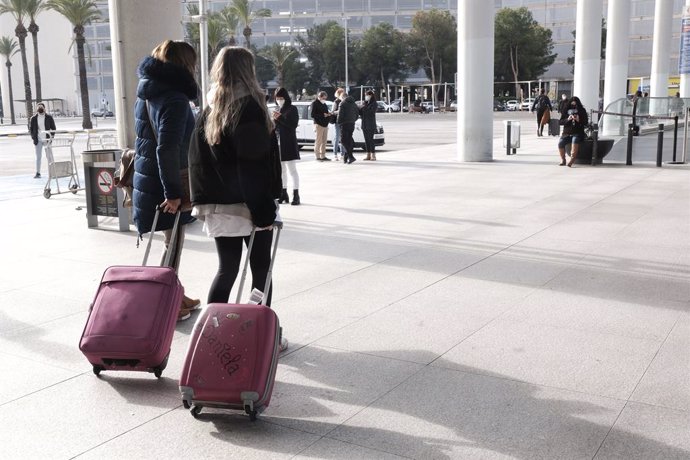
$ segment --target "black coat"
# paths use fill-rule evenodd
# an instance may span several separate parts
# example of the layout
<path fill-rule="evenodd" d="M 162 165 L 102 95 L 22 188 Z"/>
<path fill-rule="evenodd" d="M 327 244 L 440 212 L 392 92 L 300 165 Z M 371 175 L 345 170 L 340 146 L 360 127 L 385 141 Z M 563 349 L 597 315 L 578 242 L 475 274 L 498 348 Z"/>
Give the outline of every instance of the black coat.
<path fill-rule="evenodd" d="M 268 131 L 264 114 L 258 104 L 249 96 L 245 96 L 245 102 L 235 132 L 225 132 L 219 145 L 208 146 L 205 136 L 204 126 L 208 113 L 208 109 L 197 119 L 189 150 L 189 169 L 191 197 L 193 205 L 212 204 L 229 204 L 246 203 L 251 213 L 253 223 L 260 227 L 270 226 L 275 220 L 276 216 L 275 198 L 279 196 L 282 188 L 279 158 L 275 133 Z"/>
<path fill-rule="evenodd" d="M 38 137 L 38 123 L 37 119 L 39 114 L 34 114 L 30 120 L 29 125 L 29 129 L 34 145 L 37 145 L 39 140 Z M 45 114 L 45 127 L 46 131 L 51 130 L 56 130 L 56 126 L 53 118 L 51 115 Z M 52 137 L 54 135 L 46 132 L 46 136 Z"/>
<path fill-rule="evenodd" d="M 376 114 L 378 107 L 377 101 L 371 100 L 363 105 L 359 110 L 360 115 L 362 119 L 361 125 L 362 131 L 368 131 L 375 132 L 377 128 L 376 123 Z"/>
<path fill-rule="evenodd" d="M 338 109 L 337 124 L 355 123 L 359 116 L 359 110 L 354 100 L 350 95 L 346 99 L 341 102 Z"/>
<path fill-rule="evenodd" d="M 197 86 L 191 74 L 180 67 L 147 56 L 141 63 L 138 70 L 140 79 L 137 90 L 137 99 L 135 103 L 135 127 L 136 135 L 133 186 L 133 219 L 140 235 L 151 231 L 156 206 L 166 199 L 177 199 L 183 196 L 183 185 L 180 179 L 180 170 L 187 168 L 187 152 L 190 138 L 194 125 L 194 116 L 188 102 L 197 97 Z M 159 218 L 157 230 L 173 228 L 174 215 L 165 213 Z M 194 220 L 189 212 L 183 212 L 179 223 L 185 224 Z M 147 111 L 147 99 L 152 124 L 156 132 L 155 138 Z"/>
<path fill-rule="evenodd" d="M 562 136 L 573 136 L 571 135 L 585 136 L 585 128 L 588 123 L 588 118 L 587 111 L 583 108 L 578 108 L 578 115 L 579 121 L 572 120 L 568 120 L 569 115 L 568 114 L 569 110 L 565 110 L 561 115 L 559 122 L 559 124 L 564 126 Z"/>
<path fill-rule="evenodd" d="M 323 127 L 327 127 L 330 121 L 330 117 L 325 116 L 328 112 L 328 108 L 326 104 L 317 99 L 311 105 L 311 116 L 316 124 Z"/>
<path fill-rule="evenodd" d="M 299 121 L 299 114 L 297 108 L 290 103 L 287 98 L 285 104 L 280 109 L 280 116 L 275 121 L 280 147 L 280 157 L 281 161 L 286 161 L 299 160 L 300 158 L 297 140 L 296 131 Z"/>

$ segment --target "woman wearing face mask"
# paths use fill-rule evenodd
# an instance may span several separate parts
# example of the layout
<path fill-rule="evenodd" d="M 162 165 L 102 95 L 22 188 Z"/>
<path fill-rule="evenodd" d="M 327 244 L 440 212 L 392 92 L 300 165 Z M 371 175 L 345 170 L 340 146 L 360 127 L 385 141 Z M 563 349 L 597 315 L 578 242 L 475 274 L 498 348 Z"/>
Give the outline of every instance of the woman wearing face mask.
<path fill-rule="evenodd" d="M 296 107 L 293 106 L 288 91 L 284 88 L 278 88 L 275 93 L 275 100 L 280 110 L 273 111 L 273 119 L 276 125 L 276 129 L 278 137 L 282 170 L 282 179 L 283 187 L 279 203 L 286 203 L 290 202 L 287 188 L 288 172 L 291 178 L 293 189 L 293 199 L 290 205 L 300 205 L 299 184 L 299 177 L 296 164 L 297 160 L 300 160 L 299 150 L 297 142 L 296 131 L 299 121 L 299 114 Z"/>
<path fill-rule="evenodd" d="M 588 117 L 587 113 L 578 97 L 573 96 L 569 101 L 568 109 L 563 111 L 560 120 L 560 124 L 564 126 L 562 135 L 559 140 L 558 147 L 561 160 L 560 166 L 566 166 L 566 155 L 565 149 L 566 145 L 571 144 L 571 159 L 567 164 L 568 167 L 572 167 L 579 151 L 580 144 L 584 143 L 585 137 L 585 127 L 588 123 Z"/>
<path fill-rule="evenodd" d="M 370 90 L 365 93 L 365 101 L 360 110 L 360 115 L 362 119 L 361 126 L 365 141 L 365 148 L 367 155 L 364 160 L 370 160 L 375 161 L 376 159 L 374 139 L 374 135 L 376 131 L 376 114 L 378 106 L 374 92 Z"/>
<path fill-rule="evenodd" d="M 342 155 L 343 151 L 341 143 L 341 126 L 337 123 L 337 119 L 339 107 L 341 100 L 342 95 L 344 92 L 344 88 L 338 88 L 335 92 L 335 100 L 333 106 L 332 113 L 331 111 L 332 116 L 330 121 L 335 127 L 335 134 L 333 144 L 333 150 L 335 157 L 336 161 L 339 161 L 339 154 Z"/>
<path fill-rule="evenodd" d="M 37 105 L 37 113 L 33 115 L 29 122 L 30 132 L 35 148 L 36 162 L 36 172 L 34 178 L 41 178 L 41 165 L 43 142 L 46 139 L 52 138 L 56 129 L 55 123 L 53 117 L 45 113 L 45 106 L 42 102 Z"/>

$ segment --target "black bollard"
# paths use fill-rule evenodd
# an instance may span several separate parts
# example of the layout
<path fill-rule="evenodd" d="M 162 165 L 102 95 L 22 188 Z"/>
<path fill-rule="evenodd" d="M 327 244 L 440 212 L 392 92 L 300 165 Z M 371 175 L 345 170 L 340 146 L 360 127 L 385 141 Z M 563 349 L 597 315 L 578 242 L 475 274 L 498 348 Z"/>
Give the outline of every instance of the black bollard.
<path fill-rule="evenodd" d="M 676 161 L 677 144 L 678 136 L 678 117 L 677 114 L 674 118 L 674 128 L 673 149 L 673 155 L 672 160 L 675 165 Z"/>
<path fill-rule="evenodd" d="M 597 164 L 598 146 L 598 129 L 594 129 L 592 132 L 593 145 L 592 146 L 592 152 L 591 165 L 594 166 Z"/>
<path fill-rule="evenodd" d="M 664 125 L 659 123 L 658 128 L 657 153 L 656 164 L 657 167 L 661 167 L 662 165 L 663 145 L 664 129 Z"/>
<path fill-rule="evenodd" d="M 506 141 L 506 155 L 511 155 L 511 138 L 512 130 L 511 121 L 507 121 L 506 126 L 507 131 L 506 136 L 507 136 Z"/>
<path fill-rule="evenodd" d="M 632 157 L 633 143 L 634 129 L 635 125 L 633 124 L 629 124 L 628 133 L 627 145 L 626 158 L 626 165 L 632 165 Z"/>

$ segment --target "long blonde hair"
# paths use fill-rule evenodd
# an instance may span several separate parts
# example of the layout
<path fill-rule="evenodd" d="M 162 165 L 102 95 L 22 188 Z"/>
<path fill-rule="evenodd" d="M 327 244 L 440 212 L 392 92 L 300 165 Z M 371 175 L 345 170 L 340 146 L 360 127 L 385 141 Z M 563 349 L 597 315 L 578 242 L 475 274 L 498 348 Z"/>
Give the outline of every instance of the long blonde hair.
<path fill-rule="evenodd" d="M 204 129 L 207 142 L 211 145 L 220 144 L 223 133 L 227 130 L 234 131 L 238 123 L 243 107 L 243 96 L 248 95 L 254 99 L 264 114 L 267 132 L 272 131 L 273 123 L 268 113 L 264 91 L 260 87 L 256 77 L 254 55 L 243 47 L 225 47 L 218 53 L 211 70 L 211 78 L 213 90 L 208 102 L 210 107 L 205 123 Z"/>

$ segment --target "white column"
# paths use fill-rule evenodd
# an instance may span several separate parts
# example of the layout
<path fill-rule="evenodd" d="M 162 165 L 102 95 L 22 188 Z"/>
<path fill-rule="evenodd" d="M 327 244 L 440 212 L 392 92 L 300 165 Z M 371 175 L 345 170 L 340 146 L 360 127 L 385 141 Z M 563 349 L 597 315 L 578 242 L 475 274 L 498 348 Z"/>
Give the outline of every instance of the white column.
<path fill-rule="evenodd" d="M 670 52 L 672 33 L 673 5 L 673 0 L 656 0 L 655 9 L 653 46 L 651 72 L 650 93 L 650 97 L 668 97 L 668 83 Z M 653 103 L 650 107 L 650 113 L 656 113 Z"/>
<path fill-rule="evenodd" d="M 167 39 L 179 40 L 183 39 L 182 12 L 179 4 L 171 7 L 169 0 L 148 0 L 144 2 L 136 0 L 109 0 L 109 9 L 113 64 L 115 103 L 119 147 L 133 147 L 135 138 L 133 109 L 138 85 L 137 68 L 142 59 L 150 54 L 157 44 Z"/>
<path fill-rule="evenodd" d="M 681 74 L 680 79 L 680 89 L 681 97 L 685 98 L 690 97 L 690 74 Z M 690 16 L 690 0 L 687 0 L 683 9 L 683 16 Z"/>
<path fill-rule="evenodd" d="M 609 0 L 607 18 L 607 35 L 604 88 L 604 110 L 612 102 L 626 97 L 627 89 L 628 64 L 629 54 L 630 4 L 629 0 Z M 604 126 L 601 132 L 605 135 L 615 135 L 620 134 L 620 127 L 630 121 L 611 117 L 604 117 Z"/>
<path fill-rule="evenodd" d="M 573 95 L 579 97 L 587 111 L 598 108 L 599 93 L 601 46 L 601 27 L 603 4 L 603 0 L 577 0 L 574 82 Z"/>
<path fill-rule="evenodd" d="M 492 106 L 493 102 L 494 46 L 494 19 L 495 9 L 494 2 L 483 0 L 459 0 L 458 5 L 458 95 L 457 128 L 458 160 L 468 162 L 493 160 L 493 115 Z"/>

